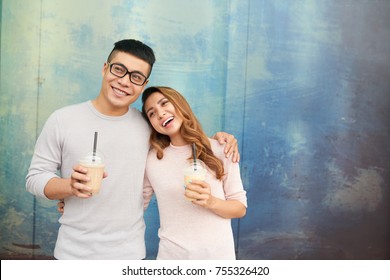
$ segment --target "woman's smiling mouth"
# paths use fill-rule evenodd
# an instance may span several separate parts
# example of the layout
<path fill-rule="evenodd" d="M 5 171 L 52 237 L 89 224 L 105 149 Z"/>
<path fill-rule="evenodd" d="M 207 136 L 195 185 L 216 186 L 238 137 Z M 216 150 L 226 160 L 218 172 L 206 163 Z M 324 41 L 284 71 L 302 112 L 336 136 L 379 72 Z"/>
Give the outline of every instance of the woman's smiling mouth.
<path fill-rule="evenodd" d="M 175 118 L 171 117 L 167 119 L 163 122 L 162 126 L 165 127 Z"/>

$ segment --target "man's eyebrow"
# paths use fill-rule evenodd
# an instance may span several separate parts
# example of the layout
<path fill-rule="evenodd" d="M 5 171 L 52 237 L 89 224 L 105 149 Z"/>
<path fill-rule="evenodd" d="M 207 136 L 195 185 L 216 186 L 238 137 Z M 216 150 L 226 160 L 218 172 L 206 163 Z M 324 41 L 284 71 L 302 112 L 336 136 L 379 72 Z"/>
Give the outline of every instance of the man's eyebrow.
<path fill-rule="evenodd" d="M 114 64 L 119 65 L 123 67 L 129 72 L 141 74 L 142 76 L 147 77 L 147 75 L 145 75 L 142 71 L 138 70 L 134 70 L 130 71 L 123 63 L 119 62 L 110 62 L 110 64 Z"/>

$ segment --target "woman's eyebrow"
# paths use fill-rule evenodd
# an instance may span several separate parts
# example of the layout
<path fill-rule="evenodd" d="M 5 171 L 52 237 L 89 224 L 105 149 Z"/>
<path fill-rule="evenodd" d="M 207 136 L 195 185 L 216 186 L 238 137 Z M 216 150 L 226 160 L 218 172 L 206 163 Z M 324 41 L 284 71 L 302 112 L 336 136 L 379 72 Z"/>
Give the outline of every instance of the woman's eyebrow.
<path fill-rule="evenodd" d="M 157 103 L 158 104 L 159 104 L 165 99 L 167 98 L 164 97 L 160 99 Z M 145 111 L 147 112 L 145 113 L 148 113 L 150 110 L 154 108 L 155 107 L 151 107 Z"/>

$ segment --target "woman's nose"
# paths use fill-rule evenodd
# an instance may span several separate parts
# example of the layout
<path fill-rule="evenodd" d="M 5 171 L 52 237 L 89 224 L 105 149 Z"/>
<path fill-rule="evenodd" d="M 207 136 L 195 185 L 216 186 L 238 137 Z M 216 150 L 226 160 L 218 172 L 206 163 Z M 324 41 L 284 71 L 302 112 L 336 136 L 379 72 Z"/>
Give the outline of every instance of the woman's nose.
<path fill-rule="evenodd" d="M 159 119 L 161 119 L 165 116 L 166 112 L 165 111 L 160 109 L 160 110 L 157 111 L 157 112 Z"/>

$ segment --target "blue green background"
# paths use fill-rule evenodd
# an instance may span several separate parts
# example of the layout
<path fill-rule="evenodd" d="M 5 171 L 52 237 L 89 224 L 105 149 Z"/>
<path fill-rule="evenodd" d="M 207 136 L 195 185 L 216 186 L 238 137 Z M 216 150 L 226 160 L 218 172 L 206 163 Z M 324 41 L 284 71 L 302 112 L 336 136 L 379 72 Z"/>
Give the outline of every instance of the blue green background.
<path fill-rule="evenodd" d="M 194 1 L 186 0 L 147 0 L 143 1 L 107 0 L 2 0 L 0 4 L 1 17 L 0 120 L 0 259 L 51 259 L 58 228 L 56 202 L 36 199 L 25 190 L 25 178 L 37 136 L 50 113 L 60 107 L 94 98 L 99 93 L 102 66 L 115 41 L 125 38 L 136 38 L 150 45 L 155 51 L 157 59 L 149 85 L 167 85 L 175 88 L 185 95 L 209 135 L 222 130 L 234 134 L 239 141 L 242 177 L 248 196 L 249 211 L 243 219 L 233 221 L 238 259 L 390 259 L 390 213 L 389 209 L 390 157 L 390 129 L 390 0 L 229 0 Z M 157 247 L 158 211 L 154 200 L 146 214 L 148 259 L 155 259 Z"/>

